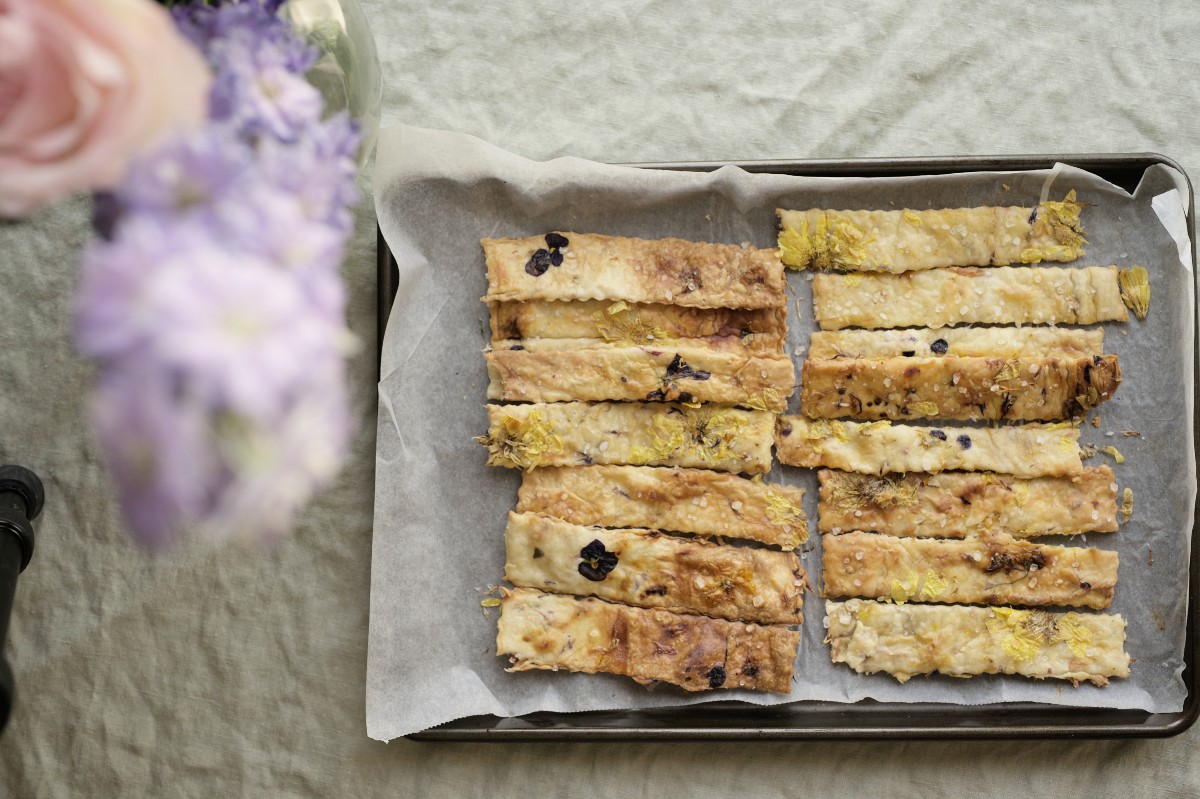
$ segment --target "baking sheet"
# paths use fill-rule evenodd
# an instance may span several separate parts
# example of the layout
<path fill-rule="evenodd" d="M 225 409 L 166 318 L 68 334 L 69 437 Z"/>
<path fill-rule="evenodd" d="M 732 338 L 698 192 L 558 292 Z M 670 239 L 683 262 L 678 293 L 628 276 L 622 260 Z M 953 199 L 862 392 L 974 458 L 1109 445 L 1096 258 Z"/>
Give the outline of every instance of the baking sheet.
<path fill-rule="evenodd" d="M 619 677 L 540 673 L 507 674 L 494 652 L 495 613 L 478 605 L 503 572 L 503 523 L 516 498 L 518 473 L 484 466 L 483 450 L 469 440 L 484 430 L 486 307 L 477 300 L 486 289 L 478 238 L 491 235 L 531 235 L 554 229 L 773 245 L 775 205 L 881 208 L 1037 203 L 1048 172 L 986 173 L 921 178 L 807 179 L 723 169 L 711 174 L 641 171 L 566 158 L 535 164 L 464 135 L 399 127 L 384 131 L 375 180 L 378 218 L 399 268 L 397 300 L 384 342 L 381 372 L 367 710 L 369 735 L 385 740 L 465 715 L 669 706 L 735 698 L 759 704 L 804 700 L 948 701 L 963 704 L 1022 701 L 1177 712 L 1186 697 L 1182 671 L 1188 558 L 1195 483 L 1191 422 L 1193 285 L 1178 253 L 1188 253 L 1179 175 L 1164 167 L 1151 168 L 1135 196 L 1071 167 L 1058 168 L 1050 194 L 1057 198 L 1073 187 L 1088 203 L 1089 256 L 1078 264 L 1141 263 L 1149 267 L 1154 298 L 1149 319 L 1106 327 L 1106 349 L 1120 356 L 1126 384 L 1100 412 L 1102 428 L 1083 427 L 1083 440 L 1117 446 L 1129 460 L 1115 468 L 1119 485 L 1132 487 L 1139 502 L 1133 519 L 1119 534 L 1090 536 L 1090 544 L 1118 550 L 1123 564 L 1114 606 L 1129 622 L 1128 650 L 1137 658 L 1130 679 L 1103 688 L 995 677 L 964 681 L 932 676 L 900 686 L 887 675 L 862 676 L 829 663 L 819 598 L 810 594 L 793 693 L 785 698 L 732 691 L 692 696 L 667 685 L 646 689 Z M 791 274 L 789 349 L 800 357 L 812 328 L 810 285 L 803 274 Z M 810 489 L 806 509 L 815 518 L 815 477 L 811 471 L 777 466 L 771 478 Z M 819 540 L 802 553 L 807 569 L 819 576 Z M 1138 428 L 1141 438 L 1105 437 L 1105 432 Z"/>

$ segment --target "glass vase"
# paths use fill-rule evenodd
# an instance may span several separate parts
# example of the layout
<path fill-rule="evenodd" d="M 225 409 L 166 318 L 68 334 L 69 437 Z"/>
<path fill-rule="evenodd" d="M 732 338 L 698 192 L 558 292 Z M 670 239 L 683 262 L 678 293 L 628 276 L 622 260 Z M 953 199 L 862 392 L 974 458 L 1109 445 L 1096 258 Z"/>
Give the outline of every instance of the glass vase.
<path fill-rule="evenodd" d="M 361 126 L 362 138 L 359 153 L 359 167 L 366 163 L 374 149 L 378 135 L 382 86 L 381 71 L 373 34 L 358 0 L 288 0 L 282 10 L 298 33 L 321 52 L 319 59 L 306 76 L 323 96 L 326 116 L 345 111 Z"/>

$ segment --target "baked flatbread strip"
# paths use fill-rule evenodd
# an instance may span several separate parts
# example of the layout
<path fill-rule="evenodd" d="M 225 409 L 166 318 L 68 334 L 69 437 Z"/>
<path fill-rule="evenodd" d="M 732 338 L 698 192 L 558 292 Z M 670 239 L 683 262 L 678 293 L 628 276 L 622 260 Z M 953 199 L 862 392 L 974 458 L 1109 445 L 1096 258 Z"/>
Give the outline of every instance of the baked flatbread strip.
<path fill-rule="evenodd" d="M 490 349 L 535 352 L 558 352 L 586 348 L 618 351 L 636 347 L 651 351 L 673 348 L 688 348 L 739 356 L 785 357 L 782 341 L 768 334 L 752 334 L 743 337 L 711 336 L 696 338 L 662 339 L 634 344 L 595 338 L 572 339 L 564 338 L 522 339 L 506 339 L 490 343 Z"/>
<path fill-rule="evenodd" d="M 1007 328 L 966 328 L 816 331 L 811 335 L 808 353 L 810 359 L 962 356 L 967 357 L 1079 357 L 1103 354 L 1103 329 L 1079 329 L 1044 327 Z"/>
<path fill-rule="evenodd" d="M 502 597 L 497 639 L 497 654 L 511 656 L 511 671 L 541 669 L 624 675 L 644 684 L 656 681 L 671 683 L 689 691 L 731 688 L 780 693 L 789 693 L 800 633 L 779 625 L 764 626 L 618 605 L 591 598 L 584 599 L 517 588 Z"/>
<path fill-rule="evenodd" d="M 1091 548 L 1039 545 L 1002 536 L 967 541 L 906 538 L 863 532 L 854 532 L 822 538 L 825 597 L 862 597 L 916 602 L 1085 607 L 1102 610 L 1110 605 L 1116 587 L 1118 567 L 1118 553 Z"/>
<path fill-rule="evenodd" d="M 808 540 L 807 519 L 802 509 L 804 489 L 752 480 L 711 470 L 608 465 L 538 469 L 524 473 L 516 507 L 519 512 L 541 512 L 578 524 L 606 527 L 646 527 L 705 536 L 754 540 L 791 550 Z"/>
<path fill-rule="evenodd" d="M 813 278 L 814 313 L 822 330 L 835 330 L 847 327 L 879 328 L 930 327 L 959 324 L 1088 324 L 1107 321 L 1127 321 L 1128 312 L 1120 297 L 1116 266 L 1071 268 L 1040 267 L 950 268 L 900 274 L 819 274 Z"/>
<path fill-rule="evenodd" d="M 1053 477 L 1022 479 L 993 473 L 947 472 L 936 474 L 863 475 L 822 469 L 819 474 L 818 530 L 823 533 L 853 530 L 875 531 L 903 537 L 969 538 L 982 529 L 1022 538 L 1090 532 L 1113 532 L 1117 530 L 1117 488 L 1112 470 L 1107 466 L 1085 469 L 1077 478 Z"/>
<path fill-rule="evenodd" d="M 524 339 L 599 339 L 630 344 L 640 344 L 667 339 L 682 339 L 716 337 L 741 338 L 752 334 L 782 343 L 786 332 L 786 307 L 755 309 L 695 308 L 658 304 L 636 304 L 600 300 L 596 301 L 560 301 L 494 302 L 490 308 L 490 322 L 493 342 Z"/>
<path fill-rule="evenodd" d="M 488 464 L 527 469 L 543 466 L 573 466 L 589 464 L 667 465 L 756 474 L 770 471 L 775 414 L 710 405 L 693 408 L 673 403 L 592 403 L 572 402 L 497 406 L 488 404 L 489 432 L 476 440 L 488 448 Z"/>
<path fill-rule="evenodd" d="M 1083 256 L 1085 240 L 1080 220 L 1081 204 L 1076 202 L 1073 190 L 1063 201 L 1042 203 L 1035 207 L 984 207 L 934 210 L 846 211 L 813 209 L 805 211 L 776 210 L 780 221 L 779 254 L 785 265 L 799 269 L 809 268 L 899 272 L 951 266 L 988 266 L 1045 261 L 1072 261 Z"/>
<path fill-rule="evenodd" d="M 956 356 L 805 360 L 802 372 L 801 412 L 812 418 L 916 419 L 1053 421 L 1084 416 L 1088 411 L 1111 398 L 1122 380 L 1117 355 L 1066 358 L 1044 357 L 989 358 Z"/>
<path fill-rule="evenodd" d="M 1068 425 L 1046 425 L 1032 424 L 994 428 L 938 428 L 894 424 L 884 421 L 865 423 L 813 420 L 800 416 L 780 416 L 777 424 L 776 453 L 781 464 L 803 467 L 827 467 L 865 474 L 885 474 L 893 472 L 937 472 L 955 470 L 1001 472 L 1019 477 L 1072 476 L 1082 472 L 1077 429 Z"/>
<path fill-rule="evenodd" d="M 664 341 L 663 345 L 626 346 L 603 343 L 566 349 L 494 349 L 485 355 L 490 380 L 488 399 L 543 402 L 595 400 L 710 402 L 728 405 L 740 405 L 778 412 L 785 410 L 794 386 L 795 374 L 791 359 L 784 355 L 767 356 L 748 352 L 725 352 L 699 346 Z"/>
<path fill-rule="evenodd" d="M 772 308 L 786 305 L 784 269 L 774 250 L 687 241 L 675 238 L 649 240 L 557 231 L 541 237 L 482 239 L 488 278 L 486 301 L 529 300 L 620 300 L 639 303 L 661 303 L 700 308 Z"/>
<path fill-rule="evenodd" d="M 843 602 L 826 601 L 829 624 L 826 638 L 835 663 L 845 663 L 859 673 L 887 672 L 903 683 L 913 676 L 937 672 L 958 677 L 997 673 L 1069 680 L 1077 685 L 1085 680 L 1104 687 L 1111 677 L 1128 677 L 1130 658 L 1124 651 L 1125 623 L 1120 615 L 1068 612 L 1062 613 L 1006 608 L 896 604 L 854 599 Z"/>
<path fill-rule="evenodd" d="M 509 513 L 506 535 L 506 579 L 514 585 L 556 593 L 592 596 L 622 604 L 752 622 L 802 624 L 803 592 L 808 580 L 796 554 L 761 548 L 724 546 L 702 540 L 671 536 L 650 530 L 616 530 L 582 526 L 537 513 Z"/>

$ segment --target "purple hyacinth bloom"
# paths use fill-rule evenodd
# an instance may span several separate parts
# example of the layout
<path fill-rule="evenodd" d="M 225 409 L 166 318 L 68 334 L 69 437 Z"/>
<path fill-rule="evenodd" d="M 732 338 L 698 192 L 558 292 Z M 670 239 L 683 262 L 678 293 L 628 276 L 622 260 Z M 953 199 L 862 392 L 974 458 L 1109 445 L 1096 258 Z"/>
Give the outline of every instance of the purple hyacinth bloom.
<path fill-rule="evenodd" d="M 310 66 L 315 57 L 307 46 L 293 35 L 287 24 L 280 17 L 279 12 L 284 0 L 243 0 L 212 5 L 197 0 L 188 4 L 175 6 L 170 10 L 176 25 L 182 34 L 208 55 L 209 60 L 219 65 L 221 60 L 220 46 L 227 40 L 240 38 L 270 46 L 288 49 L 293 55 L 294 72 L 303 72 Z"/>
<path fill-rule="evenodd" d="M 231 465 L 232 477 L 210 519 L 209 526 L 213 535 L 273 541 L 288 532 L 300 511 L 314 492 L 327 486 L 337 474 L 350 437 L 349 410 L 342 380 L 331 382 L 329 391 L 311 393 L 295 403 L 269 427 L 249 425 L 229 426 L 223 431 L 222 449 L 234 454 Z"/>
<path fill-rule="evenodd" d="M 134 538 L 151 549 L 163 549 L 171 543 L 183 523 L 209 514 L 221 471 L 216 450 L 212 447 L 211 414 L 206 404 L 179 391 L 170 374 L 148 365 L 134 362 L 119 370 L 107 370 L 92 403 L 92 418 L 110 472 L 117 487 L 120 504 Z"/>
<path fill-rule="evenodd" d="M 146 356 L 146 342 L 154 333 L 147 319 L 147 295 L 157 274 L 159 265 L 192 248 L 206 246 L 207 231 L 194 224 L 167 226 L 157 219 L 133 217 L 121 225 L 118 238 L 108 242 L 93 242 L 84 252 L 81 264 L 81 277 L 76 300 L 75 339 L 82 352 L 107 363 L 119 358 L 142 359 Z"/>
<path fill-rule="evenodd" d="M 316 273 L 335 273 L 342 259 L 345 237 L 344 232 L 309 216 L 300 196 L 285 192 L 262 181 L 247 187 L 239 204 L 227 203 L 215 210 L 215 219 L 228 245 L 239 250 L 268 260 L 305 281 Z"/>
<path fill-rule="evenodd" d="M 248 175 L 254 164 L 254 151 L 238 139 L 231 128 L 211 124 L 199 131 L 174 138 L 153 152 L 135 159 L 125 181 L 116 193 L 123 212 L 155 216 L 182 215 L 194 210 L 209 210 L 232 198 L 236 199 L 239 189 L 246 184 Z"/>
<path fill-rule="evenodd" d="M 211 402 L 255 418 L 267 418 L 277 413 L 295 392 L 313 388 L 315 380 L 326 377 L 345 355 L 346 341 L 341 318 L 324 312 L 308 301 L 298 281 L 262 259 L 243 253 L 234 258 L 214 248 L 189 254 L 159 265 L 146 293 L 143 309 L 148 330 L 154 333 L 148 344 L 156 361 L 187 376 Z"/>
<path fill-rule="evenodd" d="M 353 155 L 360 138 L 356 129 L 346 123 L 344 116 L 338 115 L 325 122 L 312 126 L 306 135 L 293 144 L 265 141 L 259 147 L 259 163 L 264 179 L 298 199 L 304 208 L 309 219 L 328 224 L 345 236 L 354 224 L 348 209 L 359 201 L 359 194 L 355 179 L 357 168 Z"/>
<path fill-rule="evenodd" d="M 322 104 L 319 92 L 300 75 L 289 70 L 287 54 L 269 47 L 256 47 L 249 43 L 239 46 L 231 44 L 226 50 L 222 68 L 217 73 L 212 96 L 213 117 L 217 119 L 227 119 L 249 138 L 268 136 L 284 142 L 295 141 L 321 118 Z"/>

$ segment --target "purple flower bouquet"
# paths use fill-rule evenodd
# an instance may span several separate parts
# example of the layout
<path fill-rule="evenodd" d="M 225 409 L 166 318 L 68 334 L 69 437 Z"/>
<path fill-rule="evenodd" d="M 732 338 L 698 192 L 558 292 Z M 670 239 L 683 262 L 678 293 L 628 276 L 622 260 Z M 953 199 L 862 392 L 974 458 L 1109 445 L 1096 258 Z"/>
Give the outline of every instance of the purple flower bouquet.
<path fill-rule="evenodd" d="M 100 383 L 94 399 L 94 421 L 132 533 L 144 545 L 161 549 L 192 528 L 214 535 L 269 540 L 286 533 L 310 496 L 333 478 L 344 456 L 350 432 L 344 361 L 355 344 L 344 322 L 344 293 L 338 270 L 353 221 L 349 208 L 359 200 L 355 183 L 358 130 L 345 113 L 322 120 L 322 97 L 303 77 L 317 56 L 279 16 L 280 0 L 249 0 L 213 7 L 198 1 L 171 9 L 177 28 L 202 50 L 213 72 L 209 120 L 197 131 L 176 135 L 135 159 L 122 185 L 97 196 L 94 223 L 101 236 L 84 253 L 76 317 L 77 346 L 100 363 Z"/>

